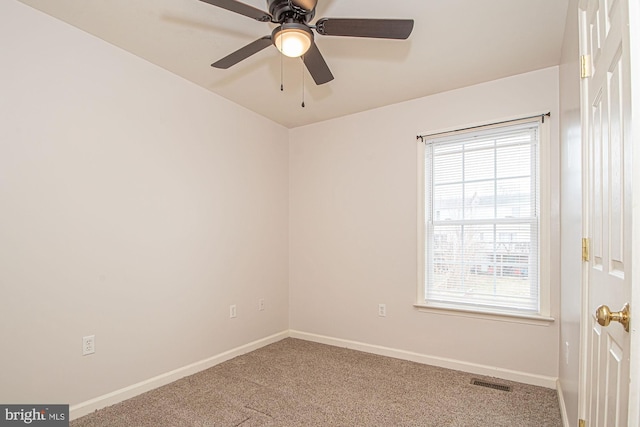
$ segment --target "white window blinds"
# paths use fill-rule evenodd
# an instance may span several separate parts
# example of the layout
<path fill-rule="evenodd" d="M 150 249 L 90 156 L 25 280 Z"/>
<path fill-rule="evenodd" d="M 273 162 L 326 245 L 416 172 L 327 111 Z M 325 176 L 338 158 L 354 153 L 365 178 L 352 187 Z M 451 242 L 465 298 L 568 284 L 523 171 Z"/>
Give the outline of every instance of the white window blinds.
<path fill-rule="evenodd" d="M 502 311 L 540 313 L 540 289 L 538 277 L 539 205 L 538 153 L 539 121 L 483 128 L 425 139 L 425 302 Z"/>

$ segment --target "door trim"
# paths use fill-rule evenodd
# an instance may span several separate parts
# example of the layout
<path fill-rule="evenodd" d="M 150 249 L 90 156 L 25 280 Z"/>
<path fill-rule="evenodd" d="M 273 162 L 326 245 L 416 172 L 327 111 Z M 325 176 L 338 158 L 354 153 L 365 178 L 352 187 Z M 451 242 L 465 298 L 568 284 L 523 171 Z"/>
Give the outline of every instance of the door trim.
<path fill-rule="evenodd" d="M 588 354 L 589 332 L 588 282 L 589 261 L 582 261 L 580 316 L 580 351 L 579 360 L 578 415 L 580 419 L 586 419 L 588 394 L 587 385 Z M 589 120 L 588 107 L 588 78 L 580 78 L 580 106 L 581 128 L 581 154 L 582 160 L 581 164 L 582 206 L 582 237 L 588 237 L 589 229 L 589 193 L 588 189 L 589 183 L 585 173 L 588 166 L 588 124 Z M 578 8 L 579 22 L 579 54 L 581 58 L 588 52 L 587 45 L 587 0 L 580 0 Z"/>
<path fill-rule="evenodd" d="M 630 366 L 630 372 L 631 380 L 629 394 L 629 427 L 640 427 L 640 320 L 638 316 L 640 308 L 640 205 L 636 202 L 640 201 L 640 149 L 634 149 L 632 153 L 633 170 L 632 181 L 632 200 L 636 201 L 633 211 L 632 236 L 632 253 L 633 259 L 632 278 L 637 278 L 632 280 L 631 299 L 631 308 L 632 314 L 630 352 L 631 357 Z M 629 6 L 629 22 L 628 43 L 630 54 L 630 66 L 632 118 L 631 120 L 632 146 L 636 148 L 640 147 L 640 78 L 638 74 L 640 70 L 640 2 L 633 0 L 626 0 Z"/>

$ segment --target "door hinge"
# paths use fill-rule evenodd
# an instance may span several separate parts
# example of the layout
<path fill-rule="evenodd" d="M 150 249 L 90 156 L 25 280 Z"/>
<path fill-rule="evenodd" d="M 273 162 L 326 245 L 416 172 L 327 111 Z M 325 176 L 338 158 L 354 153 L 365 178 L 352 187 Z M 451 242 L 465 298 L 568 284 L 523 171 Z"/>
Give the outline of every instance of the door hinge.
<path fill-rule="evenodd" d="M 592 73 L 592 70 L 591 55 L 586 54 L 588 55 L 581 55 L 580 58 L 580 75 L 582 79 L 586 78 L 591 77 Z"/>
<path fill-rule="evenodd" d="M 590 260 L 589 259 L 590 253 L 589 255 L 590 243 L 589 238 L 582 238 L 582 260 L 586 262 Z"/>
<path fill-rule="evenodd" d="M 582 419 L 580 419 L 578 423 L 578 427 L 586 427 L 586 421 Z"/>

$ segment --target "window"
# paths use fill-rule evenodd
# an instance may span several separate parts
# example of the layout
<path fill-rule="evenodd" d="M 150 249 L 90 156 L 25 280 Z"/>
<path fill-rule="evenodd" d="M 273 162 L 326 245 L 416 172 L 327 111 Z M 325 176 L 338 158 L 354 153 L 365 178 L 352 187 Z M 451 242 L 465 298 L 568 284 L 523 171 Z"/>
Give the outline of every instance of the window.
<path fill-rule="evenodd" d="M 529 316 L 548 315 L 547 291 L 540 281 L 540 147 L 542 120 L 535 118 L 423 137 L 421 183 L 421 230 L 419 254 L 421 263 L 418 306 Z"/>

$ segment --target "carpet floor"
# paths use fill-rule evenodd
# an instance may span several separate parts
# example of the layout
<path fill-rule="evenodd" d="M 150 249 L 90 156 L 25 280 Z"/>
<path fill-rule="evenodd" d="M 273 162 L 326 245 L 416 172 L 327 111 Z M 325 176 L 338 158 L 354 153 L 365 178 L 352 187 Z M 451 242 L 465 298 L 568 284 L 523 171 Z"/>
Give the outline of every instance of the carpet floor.
<path fill-rule="evenodd" d="M 105 426 L 114 427 L 213 426 L 217 427 L 370 426 L 438 426 L 475 427 L 479 426 L 562 427 L 557 395 L 555 390 L 486 377 L 296 339 L 288 338 L 154 390 L 72 421 L 71 427 Z M 510 391 L 473 385 L 474 379 L 510 387 Z"/>

